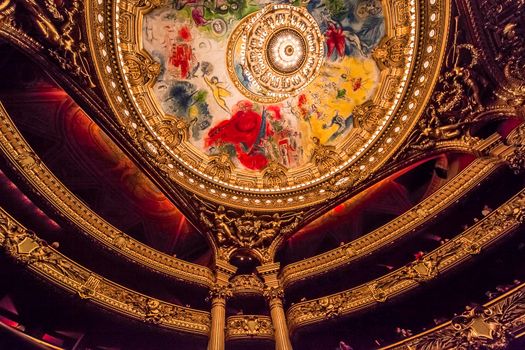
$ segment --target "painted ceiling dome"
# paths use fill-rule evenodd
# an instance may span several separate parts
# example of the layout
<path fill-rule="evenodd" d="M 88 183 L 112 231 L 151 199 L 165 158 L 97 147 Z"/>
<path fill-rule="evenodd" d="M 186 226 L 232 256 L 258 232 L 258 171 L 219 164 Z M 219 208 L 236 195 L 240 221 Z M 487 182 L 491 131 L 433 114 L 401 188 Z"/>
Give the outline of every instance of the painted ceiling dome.
<path fill-rule="evenodd" d="M 104 27 L 103 14 L 94 9 L 92 33 L 94 53 L 105 89 L 118 117 L 115 122 L 125 128 L 131 137 L 144 140 L 147 134 L 151 141 L 140 144 L 163 167 L 172 181 L 204 197 L 236 207 L 279 208 L 301 207 L 326 200 L 331 194 L 326 191 L 327 182 L 356 186 L 362 178 L 376 171 L 391 155 L 412 129 L 433 85 L 442 56 L 448 9 L 444 2 L 419 3 L 409 0 L 382 2 L 377 0 L 317 1 L 284 3 L 259 1 L 167 1 L 148 3 L 119 0 L 112 3 L 117 27 Z M 115 37 L 117 45 L 105 39 Z"/>

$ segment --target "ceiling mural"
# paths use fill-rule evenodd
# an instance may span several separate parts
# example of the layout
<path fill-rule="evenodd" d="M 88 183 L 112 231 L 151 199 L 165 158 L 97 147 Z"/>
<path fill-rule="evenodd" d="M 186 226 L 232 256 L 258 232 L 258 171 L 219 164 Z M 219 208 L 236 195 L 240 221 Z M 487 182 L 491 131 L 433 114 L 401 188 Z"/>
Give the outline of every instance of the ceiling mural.
<path fill-rule="evenodd" d="M 124 129 L 128 139 L 147 155 L 147 161 L 168 180 L 212 201 L 236 208 L 252 208 L 256 210 L 293 209 L 321 202 L 334 196 L 334 192 L 355 186 L 382 166 L 413 128 L 439 70 L 447 29 L 448 3 L 436 0 L 422 1 L 335 0 L 283 3 L 260 1 L 164 1 L 148 3 L 119 0 L 107 2 L 116 10 L 110 15 L 95 1 L 89 9 L 91 47 L 103 86 L 116 114 L 112 124 Z M 108 26 L 113 16 L 118 26 Z M 115 37 L 117 45 L 105 38 Z"/>
<path fill-rule="evenodd" d="M 226 153 L 236 166 L 243 169 L 262 170 L 272 161 L 290 169 L 303 165 L 309 161 L 315 146 L 315 140 L 323 144 L 334 145 L 350 133 L 354 126 L 352 110 L 371 98 L 379 83 L 379 70 L 371 54 L 384 34 L 384 19 L 380 1 L 338 3 L 334 1 L 312 1 L 305 7 L 289 5 L 273 5 L 266 2 L 239 2 L 173 1 L 145 15 L 142 35 L 144 48 L 160 65 L 160 72 L 153 88 L 157 100 L 165 114 L 181 118 L 190 125 L 188 141 L 205 154 L 216 155 Z"/>

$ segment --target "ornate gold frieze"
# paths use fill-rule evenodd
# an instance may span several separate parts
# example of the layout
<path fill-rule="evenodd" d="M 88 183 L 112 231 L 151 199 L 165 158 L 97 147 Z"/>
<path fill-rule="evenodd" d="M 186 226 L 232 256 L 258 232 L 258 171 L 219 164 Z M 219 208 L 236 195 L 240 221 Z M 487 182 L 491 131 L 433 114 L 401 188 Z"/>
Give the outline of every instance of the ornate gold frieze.
<path fill-rule="evenodd" d="M 523 284 L 513 290 L 482 306 L 467 307 L 466 311 L 447 322 L 433 329 L 381 349 L 382 350 L 417 350 L 421 349 L 430 350 L 455 349 L 482 349 L 501 350 L 506 349 L 517 333 L 521 331 L 525 325 L 525 315 L 523 311 L 525 306 L 525 294 Z"/>
<path fill-rule="evenodd" d="M 234 295 L 263 295 L 264 286 L 263 282 L 260 280 L 258 276 L 254 274 L 248 275 L 239 275 L 232 278 L 230 282 L 230 286 L 232 291 Z"/>
<path fill-rule="evenodd" d="M 286 287 L 306 278 L 314 278 L 319 275 L 342 267 L 384 247 L 406 235 L 429 220 L 436 215 L 452 205 L 460 198 L 478 185 L 484 179 L 494 172 L 498 167 L 502 166 L 502 162 L 494 158 L 481 158 L 476 160 L 452 179 L 449 183 L 438 190 L 432 195 L 405 213 L 390 222 L 366 235 L 325 253 L 285 266 L 281 274 L 282 283 Z"/>
<path fill-rule="evenodd" d="M 0 208 L 0 247 L 11 259 L 24 264 L 33 272 L 68 291 L 76 293 L 83 299 L 87 298 L 106 308 L 130 317 L 179 331 L 203 335 L 207 335 L 210 327 L 210 316 L 208 312 L 200 311 L 167 303 L 138 293 L 123 287 L 95 274 L 62 255 L 51 246 L 21 225 Z"/>
<path fill-rule="evenodd" d="M 522 224 L 525 218 L 525 190 L 521 190 L 518 194 L 470 228 L 433 251 L 403 267 L 368 283 L 345 291 L 324 297 L 295 304 L 287 311 L 289 326 L 291 331 L 303 326 L 320 322 L 328 317 L 345 316 L 379 302 L 383 302 L 390 298 L 403 293 L 416 287 L 422 282 L 430 279 L 449 270 L 491 244 L 513 231 Z M 475 242 L 480 247 L 474 250 L 470 242 Z"/>
<path fill-rule="evenodd" d="M 261 315 L 235 315 L 227 318 L 226 333 L 226 340 L 243 339 L 267 339 L 271 340 L 274 336 L 273 325 L 270 317 Z"/>
<path fill-rule="evenodd" d="M 206 228 L 211 238 L 216 243 L 214 244 L 218 258 L 228 261 L 233 252 L 240 249 L 248 249 L 257 254 L 261 262 L 271 262 L 275 251 L 275 242 L 277 238 L 290 234 L 298 225 L 302 219 L 302 212 L 293 212 L 284 214 L 274 213 L 273 215 L 257 214 L 250 211 L 246 211 L 242 214 L 236 211 L 228 209 L 221 205 L 217 206 L 195 196 L 195 198 L 199 203 L 200 221 Z"/>
<path fill-rule="evenodd" d="M 213 274 L 209 268 L 187 262 L 155 250 L 141 243 L 115 228 L 94 212 L 65 187 L 50 171 L 42 162 L 30 147 L 16 128 L 1 104 L 0 105 L 0 149 L 5 154 L 12 165 L 29 185 L 42 195 L 45 200 L 67 220 L 84 233 L 95 239 L 100 243 L 139 264 L 172 277 L 188 282 L 205 286 L 210 286 L 213 282 Z"/>

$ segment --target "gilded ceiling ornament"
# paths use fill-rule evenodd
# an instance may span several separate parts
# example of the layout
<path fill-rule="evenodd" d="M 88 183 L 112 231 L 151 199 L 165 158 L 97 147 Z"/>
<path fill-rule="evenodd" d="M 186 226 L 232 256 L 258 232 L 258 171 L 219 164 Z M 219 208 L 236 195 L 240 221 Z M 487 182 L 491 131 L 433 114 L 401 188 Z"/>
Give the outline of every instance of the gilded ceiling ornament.
<path fill-rule="evenodd" d="M 263 175 L 263 181 L 264 187 L 269 188 L 278 188 L 287 185 L 287 174 L 286 176 L 287 169 L 282 165 L 276 162 L 271 161 L 268 165 L 264 170 Z"/>
<path fill-rule="evenodd" d="M 525 5 L 522 1 L 509 1 L 501 0 L 491 1 L 483 0 L 478 4 L 486 20 L 483 28 L 486 32 L 492 34 L 486 36 L 488 42 L 492 43 L 495 55 L 494 60 L 501 68 L 505 81 L 502 85 L 503 90 L 499 97 L 504 99 L 508 105 L 519 107 L 525 103 L 525 31 L 523 25 L 523 16 Z"/>
<path fill-rule="evenodd" d="M 219 155 L 213 156 L 207 166 L 206 171 L 212 178 L 223 181 L 228 181 L 231 175 L 232 169 L 234 166 L 230 159 L 229 154 L 225 153 L 220 153 Z"/>
<path fill-rule="evenodd" d="M 325 58 L 323 42 L 324 38 L 320 31 L 318 24 L 306 8 L 283 4 L 270 4 L 259 11 L 249 15 L 235 27 L 228 43 L 227 60 L 227 67 L 231 80 L 240 91 L 249 98 L 262 103 L 276 103 L 298 94 L 314 80 L 319 72 Z M 243 79 L 249 80 L 253 84 L 248 89 Z M 240 61 L 241 75 L 236 68 L 236 61 Z"/>
<path fill-rule="evenodd" d="M 157 62 L 150 59 L 149 57 L 135 53 L 128 53 L 124 58 L 124 64 L 126 68 L 127 77 L 129 82 L 131 86 L 144 85 L 148 85 L 154 82 L 157 78 L 159 74 L 161 69 L 161 65 Z"/>
<path fill-rule="evenodd" d="M 329 146 L 321 144 L 320 140 L 315 136 L 312 140 L 314 144 L 314 148 L 312 152 L 311 160 L 316 166 L 321 174 L 324 174 L 334 169 L 342 162 L 340 157 L 336 151 L 334 146 Z"/>
<path fill-rule="evenodd" d="M 368 132 L 372 133 L 376 128 L 381 117 L 385 113 L 384 108 L 377 105 L 370 101 L 369 101 L 359 106 L 354 110 L 354 114 L 355 122 Z"/>
<path fill-rule="evenodd" d="M 283 235 L 290 234 L 298 226 L 302 219 L 302 212 L 295 212 L 283 214 L 275 213 L 271 215 L 267 214 L 256 214 L 250 211 L 246 211 L 242 213 L 226 208 L 222 205 L 216 206 L 195 197 L 200 202 L 200 220 L 210 232 L 213 239 L 217 242 L 219 253 L 223 259 L 228 260 L 232 252 L 237 249 L 245 248 L 249 248 L 259 253 L 261 260 L 268 262 L 272 257 L 269 249 L 273 241 Z"/>
<path fill-rule="evenodd" d="M 378 63 L 381 69 L 390 68 L 401 68 L 405 63 L 405 58 L 407 55 L 407 50 L 408 36 L 406 35 L 389 38 L 385 38 L 373 52 L 373 56 Z"/>
<path fill-rule="evenodd" d="M 87 45 L 83 41 L 81 29 L 77 24 L 82 16 L 82 4 L 77 0 L 68 3 L 69 6 L 57 6 L 53 1 L 23 0 L 16 3 L 17 6 L 10 6 L 7 2 L 3 2 L 0 6 L 0 12 L 13 11 L 20 12 L 32 19 L 31 21 L 22 23 L 12 23 L 16 26 L 19 26 L 29 32 L 35 31 L 37 38 L 49 48 L 49 54 L 60 66 L 63 70 L 68 72 L 79 78 L 89 87 L 95 87 L 87 59 Z M 26 28 L 27 23 L 31 23 L 30 27 Z"/>

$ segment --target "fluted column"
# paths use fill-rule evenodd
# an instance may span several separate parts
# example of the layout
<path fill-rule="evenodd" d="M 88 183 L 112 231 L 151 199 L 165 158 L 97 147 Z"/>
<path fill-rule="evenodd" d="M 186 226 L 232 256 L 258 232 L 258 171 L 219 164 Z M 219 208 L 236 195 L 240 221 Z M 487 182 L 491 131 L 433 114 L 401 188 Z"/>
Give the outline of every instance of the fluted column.
<path fill-rule="evenodd" d="M 225 316 L 226 296 L 223 292 L 219 291 L 212 291 L 211 300 L 211 321 L 210 334 L 208 346 L 207 350 L 225 350 Z"/>
<path fill-rule="evenodd" d="M 232 294 L 229 284 L 229 278 L 235 273 L 236 268 L 228 263 L 223 261 L 216 261 L 216 284 L 211 288 L 208 299 L 211 301 L 211 325 L 207 350 L 225 350 L 225 337 L 226 315 L 226 301 Z"/>
<path fill-rule="evenodd" d="M 278 288 L 270 288 L 264 293 L 268 300 L 272 322 L 274 327 L 275 340 L 276 346 L 276 350 L 292 350 L 292 345 L 290 339 L 283 305 L 282 301 L 283 293 L 282 289 Z"/>
<path fill-rule="evenodd" d="M 263 278 L 266 286 L 264 294 L 268 302 L 275 335 L 276 350 L 293 350 L 289 335 L 289 332 L 287 324 L 282 300 L 284 295 L 284 291 L 280 286 L 280 282 L 278 278 L 278 274 L 280 266 L 278 263 L 277 263 L 260 266 L 257 269 L 260 274 Z"/>

